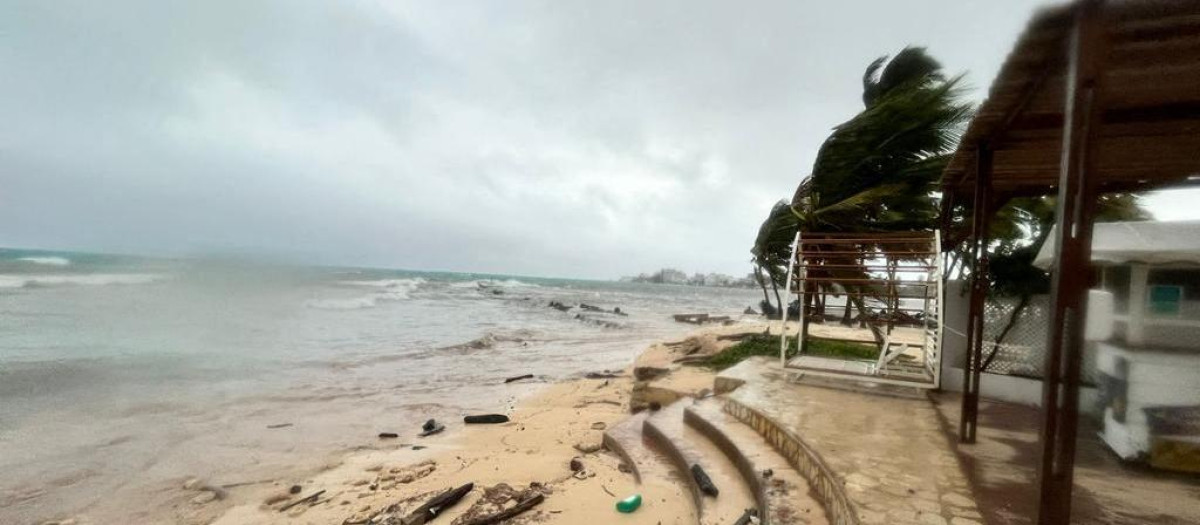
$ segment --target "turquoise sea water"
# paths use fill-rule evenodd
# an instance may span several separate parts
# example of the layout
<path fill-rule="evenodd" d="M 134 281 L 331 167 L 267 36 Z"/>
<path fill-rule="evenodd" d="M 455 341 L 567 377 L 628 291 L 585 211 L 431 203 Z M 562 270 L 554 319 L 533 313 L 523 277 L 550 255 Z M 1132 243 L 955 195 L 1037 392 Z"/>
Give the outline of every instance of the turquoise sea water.
<path fill-rule="evenodd" d="M 113 493 L 159 506 L 153 495 L 189 476 L 235 481 L 257 477 L 286 476 L 373 440 L 378 431 L 411 429 L 430 416 L 452 421 L 471 410 L 502 411 L 539 384 L 592 371 L 624 367 L 649 341 L 682 336 L 689 327 L 672 322 L 669 314 L 693 311 L 735 315 L 762 296 L 757 290 L 708 288 L 377 269 L 287 266 L 215 259 L 163 259 L 60 252 L 0 249 L 0 472 L 0 523 L 22 523 L 80 512 L 101 522 L 125 516 Z M 627 316 L 573 309 L 565 313 L 546 306 L 551 301 L 621 309 Z M 528 373 L 539 376 L 534 384 L 503 385 L 503 378 Z M 285 423 L 293 425 L 276 431 L 266 427 Z"/>

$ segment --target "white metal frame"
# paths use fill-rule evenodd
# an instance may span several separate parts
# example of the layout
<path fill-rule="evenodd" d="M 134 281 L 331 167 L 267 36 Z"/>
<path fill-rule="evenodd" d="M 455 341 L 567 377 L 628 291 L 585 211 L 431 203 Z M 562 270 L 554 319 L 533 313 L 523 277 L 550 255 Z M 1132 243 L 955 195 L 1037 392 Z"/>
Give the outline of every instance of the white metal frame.
<path fill-rule="evenodd" d="M 790 303 L 791 297 L 791 288 L 793 271 L 796 266 L 797 256 L 801 241 L 801 233 L 798 231 L 794 237 L 792 250 L 788 265 L 786 282 L 785 287 L 785 295 Z M 780 342 L 780 354 L 781 366 L 786 367 L 787 359 L 786 355 L 787 343 L 786 324 L 788 316 L 788 309 L 787 304 L 782 304 L 780 315 L 781 319 Z M 803 301 L 801 301 L 800 312 L 800 317 L 801 323 L 803 322 L 804 308 Z"/>
<path fill-rule="evenodd" d="M 942 352 L 942 345 L 944 338 L 945 262 L 941 248 L 941 231 L 935 229 L 932 241 L 934 254 L 930 264 L 932 268 L 927 275 L 927 282 L 933 282 L 935 293 L 932 313 L 929 296 L 925 300 L 925 324 L 922 329 L 923 339 L 921 350 L 925 369 L 932 382 L 924 382 L 889 378 L 887 365 L 902 353 L 907 346 L 899 342 L 899 351 L 891 352 L 890 334 L 885 341 L 884 348 L 870 375 L 831 371 L 809 368 L 789 367 L 786 354 L 787 342 L 786 324 L 788 319 L 787 306 L 782 304 L 780 339 L 780 364 L 787 372 L 820 377 L 843 378 L 857 378 L 877 383 L 936 389 L 940 388 Z M 794 239 L 788 269 L 785 290 L 790 303 L 794 271 L 799 271 L 801 279 L 807 275 L 807 267 L 798 258 L 802 236 L 798 231 Z M 802 326 L 796 333 L 798 356 L 804 354 L 804 342 L 801 338 L 803 331 Z M 799 321 L 803 323 L 805 313 L 805 300 L 799 302 Z M 927 325 L 932 317 L 936 323 L 936 328 L 931 330 Z"/>

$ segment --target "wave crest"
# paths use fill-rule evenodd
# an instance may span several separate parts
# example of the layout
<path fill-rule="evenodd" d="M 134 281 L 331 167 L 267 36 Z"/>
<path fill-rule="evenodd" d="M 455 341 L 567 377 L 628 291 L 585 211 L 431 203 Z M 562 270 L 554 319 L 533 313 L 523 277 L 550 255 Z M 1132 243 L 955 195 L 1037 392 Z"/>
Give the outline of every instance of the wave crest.
<path fill-rule="evenodd" d="M 166 277 L 159 274 L 88 274 L 66 275 L 13 275 L 0 275 L 0 288 L 28 288 L 58 286 L 91 286 L 148 284 L 162 280 Z"/>
<path fill-rule="evenodd" d="M 57 266 L 61 267 L 70 265 L 71 261 L 65 257 L 53 256 L 31 256 L 29 257 L 22 257 L 15 260 L 40 265 Z"/>
<path fill-rule="evenodd" d="M 479 279 L 452 283 L 451 282 L 450 287 L 455 288 L 478 289 L 501 288 L 530 287 L 537 287 L 537 285 L 513 279 L 496 280 L 492 279 Z"/>
<path fill-rule="evenodd" d="M 408 300 L 410 298 L 409 294 L 427 282 L 421 278 L 411 279 L 388 279 L 364 281 L 340 281 L 339 284 L 347 286 L 376 288 L 380 290 L 364 296 L 349 298 L 329 298 L 309 299 L 303 304 L 310 308 L 329 310 L 352 310 L 373 308 L 384 302 Z"/>

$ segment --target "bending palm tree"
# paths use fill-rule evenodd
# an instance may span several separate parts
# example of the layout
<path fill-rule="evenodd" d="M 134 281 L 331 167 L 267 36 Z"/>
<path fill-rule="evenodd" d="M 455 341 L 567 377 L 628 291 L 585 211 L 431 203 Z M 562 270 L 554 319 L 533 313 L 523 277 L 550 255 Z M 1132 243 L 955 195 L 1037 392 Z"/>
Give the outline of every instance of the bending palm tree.
<path fill-rule="evenodd" d="M 811 176 L 800 183 L 790 205 L 800 231 L 873 232 L 927 230 L 933 226 L 938 210 L 934 192 L 936 184 L 958 141 L 960 132 L 970 113 L 970 106 L 959 101 L 961 77 L 947 78 L 941 73 L 941 66 L 921 48 L 908 47 L 889 61 L 884 56 L 869 64 L 863 78 L 864 111 L 837 127 L 819 150 Z M 830 257 L 824 261 L 845 268 L 837 271 L 822 268 L 820 276 L 847 292 L 847 301 L 866 317 L 864 296 L 881 296 L 883 291 L 859 284 L 869 276 L 860 257 Z M 882 345 L 883 337 L 877 326 L 870 325 L 877 344 Z M 878 247 L 864 245 L 859 248 L 865 253 L 876 251 Z M 823 250 L 819 243 L 805 249 Z"/>

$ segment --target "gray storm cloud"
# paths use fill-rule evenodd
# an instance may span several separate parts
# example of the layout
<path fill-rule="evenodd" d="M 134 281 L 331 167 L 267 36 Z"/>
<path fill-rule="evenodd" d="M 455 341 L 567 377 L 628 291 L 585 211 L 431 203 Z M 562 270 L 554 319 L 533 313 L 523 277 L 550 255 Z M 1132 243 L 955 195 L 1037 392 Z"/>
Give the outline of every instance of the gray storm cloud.
<path fill-rule="evenodd" d="M 865 2 L 752 2 L 579 2 L 17 1 L 0 5 L 0 115 L 0 245 L 172 254 L 235 250 L 321 263 L 608 278 L 668 266 L 744 274 L 750 240 L 771 202 L 791 194 L 830 128 L 860 109 L 860 73 L 871 59 L 911 44 L 927 46 L 953 72 L 965 71 L 979 98 L 1036 2 Z"/>

